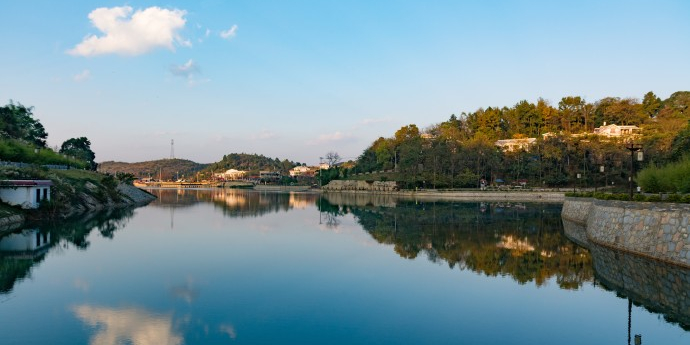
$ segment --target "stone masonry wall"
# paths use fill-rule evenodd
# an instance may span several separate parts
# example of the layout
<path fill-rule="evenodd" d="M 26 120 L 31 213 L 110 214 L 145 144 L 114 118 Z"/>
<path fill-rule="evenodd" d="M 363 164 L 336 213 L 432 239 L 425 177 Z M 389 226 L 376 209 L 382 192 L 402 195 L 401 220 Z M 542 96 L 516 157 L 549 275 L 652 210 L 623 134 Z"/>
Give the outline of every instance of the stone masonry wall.
<path fill-rule="evenodd" d="M 614 201 L 574 198 L 566 198 L 562 213 L 564 219 L 582 223 L 584 212 L 588 209 L 588 214 L 586 218 L 586 236 L 589 241 L 665 261 L 690 267 L 690 205 L 682 204 Z"/>
<path fill-rule="evenodd" d="M 387 192 L 397 191 L 399 189 L 395 181 L 370 181 L 348 180 L 333 180 L 321 188 L 324 190 L 331 191 L 364 191 Z"/>

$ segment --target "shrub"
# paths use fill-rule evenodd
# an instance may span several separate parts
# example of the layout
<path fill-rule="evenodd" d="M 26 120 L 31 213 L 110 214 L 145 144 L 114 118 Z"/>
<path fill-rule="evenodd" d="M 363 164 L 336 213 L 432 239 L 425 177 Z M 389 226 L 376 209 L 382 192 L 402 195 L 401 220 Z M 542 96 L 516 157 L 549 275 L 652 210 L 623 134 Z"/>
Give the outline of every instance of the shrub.
<path fill-rule="evenodd" d="M 677 192 L 686 193 L 690 192 L 690 155 L 685 155 L 680 161 L 661 167 L 649 167 L 642 170 L 638 175 L 637 182 L 645 192 L 656 193 L 664 192 L 669 193 L 673 193 Z"/>

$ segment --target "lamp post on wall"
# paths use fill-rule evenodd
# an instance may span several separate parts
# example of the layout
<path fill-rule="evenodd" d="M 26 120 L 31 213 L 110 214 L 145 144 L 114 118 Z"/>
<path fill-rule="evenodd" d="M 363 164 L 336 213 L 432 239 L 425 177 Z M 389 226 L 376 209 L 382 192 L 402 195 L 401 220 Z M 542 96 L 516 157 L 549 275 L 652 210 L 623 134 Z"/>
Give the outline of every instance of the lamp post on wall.
<path fill-rule="evenodd" d="M 633 180 L 634 170 L 635 152 L 638 152 L 637 157 L 638 162 L 643 160 L 642 145 L 640 144 L 634 144 L 632 141 L 626 145 L 626 149 L 630 151 L 631 154 L 630 159 L 630 164 L 629 187 L 629 197 L 631 201 L 633 198 Z"/>

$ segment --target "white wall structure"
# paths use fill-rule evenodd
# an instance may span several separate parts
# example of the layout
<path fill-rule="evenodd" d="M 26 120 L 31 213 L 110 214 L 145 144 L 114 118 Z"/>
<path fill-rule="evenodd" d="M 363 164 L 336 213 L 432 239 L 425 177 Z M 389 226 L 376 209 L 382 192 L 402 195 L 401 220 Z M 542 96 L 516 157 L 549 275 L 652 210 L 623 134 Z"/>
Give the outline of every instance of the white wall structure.
<path fill-rule="evenodd" d="M 0 200 L 11 205 L 18 205 L 25 209 L 33 209 L 37 208 L 42 200 L 50 201 L 50 187 L 54 184 L 49 180 L 0 180 Z"/>

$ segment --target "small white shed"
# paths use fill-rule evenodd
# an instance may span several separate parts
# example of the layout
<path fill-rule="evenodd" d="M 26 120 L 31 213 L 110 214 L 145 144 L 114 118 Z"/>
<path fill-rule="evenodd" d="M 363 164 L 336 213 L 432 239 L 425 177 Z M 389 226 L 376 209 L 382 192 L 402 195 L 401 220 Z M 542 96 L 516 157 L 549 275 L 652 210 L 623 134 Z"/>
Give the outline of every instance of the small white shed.
<path fill-rule="evenodd" d="M 0 200 L 11 205 L 19 205 L 25 209 L 33 209 L 38 208 L 39 204 L 42 200 L 50 200 L 50 187 L 54 184 L 49 180 L 0 180 Z"/>

